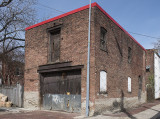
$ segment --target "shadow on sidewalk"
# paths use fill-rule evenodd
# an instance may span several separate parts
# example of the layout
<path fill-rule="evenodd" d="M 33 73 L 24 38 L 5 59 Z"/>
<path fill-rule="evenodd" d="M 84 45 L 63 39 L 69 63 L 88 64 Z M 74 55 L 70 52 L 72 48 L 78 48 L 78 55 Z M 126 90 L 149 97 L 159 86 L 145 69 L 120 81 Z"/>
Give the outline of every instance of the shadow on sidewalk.
<path fill-rule="evenodd" d="M 122 111 L 130 118 L 133 119 L 138 119 L 135 117 L 131 114 L 125 110 Z"/>
<path fill-rule="evenodd" d="M 129 118 L 134 119 L 138 119 L 135 117 L 124 108 L 124 94 L 122 89 L 121 91 L 121 106 L 120 107 L 122 112 L 124 112 Z"/>

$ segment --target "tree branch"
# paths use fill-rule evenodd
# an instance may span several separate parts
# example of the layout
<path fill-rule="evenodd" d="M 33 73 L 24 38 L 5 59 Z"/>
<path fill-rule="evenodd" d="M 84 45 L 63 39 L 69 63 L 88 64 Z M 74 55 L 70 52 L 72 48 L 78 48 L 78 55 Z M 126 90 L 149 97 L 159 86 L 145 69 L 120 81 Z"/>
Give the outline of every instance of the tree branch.
<path fill-rule="evenodd" d="M 26 46 L 17 46 L 15 47 L 14 47 L 4 52 L 4 54 L 6 54 L 10 52 L 19 48 L 24 48 Z"/>
<path fill-rule="evenodd" d="M 0 7 L 4 7 L 11 3 L 13 0 L 10 0 L 6 1 L 2 1 L 2 4 L 1 2 Z"/>
<path fill-rule="evenodd" d="M 25 39 L 18 38 L 12 37 L 6 37 L 0 40 L 0 42 L 1 42 L 5 40 L 9 40 L 9 39 L 17 41 L 25 41 Z"/>

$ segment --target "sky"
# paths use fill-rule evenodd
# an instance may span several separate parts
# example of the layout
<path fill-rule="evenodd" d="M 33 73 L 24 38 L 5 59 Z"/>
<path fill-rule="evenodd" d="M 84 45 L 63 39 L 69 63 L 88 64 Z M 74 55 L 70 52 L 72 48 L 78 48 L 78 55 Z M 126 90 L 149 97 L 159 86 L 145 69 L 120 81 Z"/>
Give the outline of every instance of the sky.
<path fill-rule="evenodd" d="M 92 0 L 92 3 L 96 2 L 111 16 L 127 31 L 145 48 L 148 49 L 154 48 L 154 43 L 156 43 L 159 39 L 160 41 L 160 0 Z M 89 0 L 37 0 L 37 4 L 35 7 L 39 21 L 43 21 L 47 19 L 55 17 L 62 14 L 81 7 L 89 4 Z M 144 35 L 148 37 L 142 36 Z M 151 36 L 152 37 L 149 37 L 147 36 Z"/>

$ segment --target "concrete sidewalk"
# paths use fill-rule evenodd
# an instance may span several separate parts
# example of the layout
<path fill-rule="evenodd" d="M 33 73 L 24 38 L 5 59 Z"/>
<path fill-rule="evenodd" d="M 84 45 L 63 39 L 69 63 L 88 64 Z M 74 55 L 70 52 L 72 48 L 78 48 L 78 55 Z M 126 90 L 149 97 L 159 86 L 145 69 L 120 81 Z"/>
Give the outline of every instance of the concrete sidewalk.
<path fill-rule="evenodd" d="M 22 108 L 14 107 L 7 108 L 5 107 L 0 107 L 0 115 L 7 114 L 9 114 L 13 113 L 11 114 L 17 113 L 30 112 L 34 111 L 34 110 Z"/>
<path fill-rule="evenodd" d="M 100 115 L 92 117 L 86 117 L 88 118 L 84 117 L 77 117 L 74 119 L 78 118 L 76 119 L 85 119 L 83 118 L 88 119 L 160 119 L 160 104 L 157 105 L 152 107 L 147 107 L 145 108 L 149 108 L 145 110 L 135 114 L 132 114 L 131 110 L 130 112 L 126 112 L 128 111 L 115 115 L 114 114 L 112 115 L 107 115 L 109 116 L 105 115 Z"/>
<path fill-rule="evenodd" d="M 151 107 L 151 108 L 146 110 L 134 115 L 135 118 L 140 119 L 160 119 L 160 104 L 158 105 L 157 105 L 153 107 Z"/>

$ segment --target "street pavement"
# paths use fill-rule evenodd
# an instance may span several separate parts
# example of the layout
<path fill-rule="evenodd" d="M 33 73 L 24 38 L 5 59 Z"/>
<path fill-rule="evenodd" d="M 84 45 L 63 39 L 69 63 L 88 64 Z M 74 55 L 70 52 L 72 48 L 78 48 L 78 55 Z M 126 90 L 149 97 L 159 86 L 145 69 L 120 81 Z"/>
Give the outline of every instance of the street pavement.
<path fill-rule="evenodd" d="M 33 110 L 29 110 L 22 108 L 0 108 L 0 119 L 73 119 L 75 117 L 80 116 L 80 114 L 74 113 L 59 112 L 57 111 L 49 111 Z"/>

